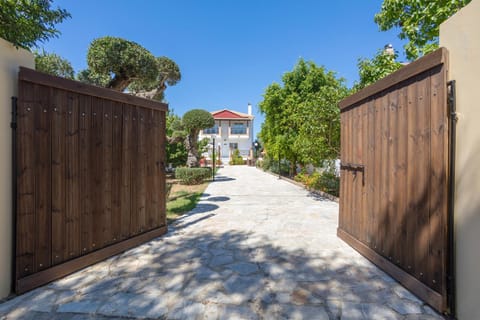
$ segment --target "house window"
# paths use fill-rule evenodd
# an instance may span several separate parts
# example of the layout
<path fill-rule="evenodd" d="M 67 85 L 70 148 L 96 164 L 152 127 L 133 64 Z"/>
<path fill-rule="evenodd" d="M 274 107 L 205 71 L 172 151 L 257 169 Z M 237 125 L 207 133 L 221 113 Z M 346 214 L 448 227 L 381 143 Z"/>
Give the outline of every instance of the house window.
<path fill-rule="evenodd" d="M 218 124 L 215 124 L 214 127 L 205 129 L 203 130 L 203 134 L 217 134 L 219 133 L 219 129 Z"/>
<path fill-rule="evenodd" d="M 246 134 L 247 132 L 246 126 L 245 123 L 233 123 L 231 129 L 231 134 Z"/>

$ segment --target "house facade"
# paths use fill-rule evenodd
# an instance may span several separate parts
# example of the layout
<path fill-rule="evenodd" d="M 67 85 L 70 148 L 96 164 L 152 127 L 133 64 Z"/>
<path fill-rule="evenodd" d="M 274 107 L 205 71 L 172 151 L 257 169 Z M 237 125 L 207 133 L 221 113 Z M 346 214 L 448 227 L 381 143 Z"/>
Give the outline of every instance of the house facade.
<path fill-rule="evenodd" d="M 228 163 L 232 154 L 235 150 L 239 150 L 240 154 L 244 160 L 247 160 L 251 155 L 253 140 L 253 125 L 254 117 L 252 114 L 252 108 L 249 103 L 247 114 L 227 109 L 218 110 L 211 113 L 215 121 L 215 125 L 211 128 L 205 129 L 200 132 L 199 137 L 200 140 L 206 138 L 213 142 L 213 137 L 215 137 L 216 153 L 219 153 L 223 163 Z M 210 158 L 212 153 L 211 148 L 210 149 L 207 156 Z"/>

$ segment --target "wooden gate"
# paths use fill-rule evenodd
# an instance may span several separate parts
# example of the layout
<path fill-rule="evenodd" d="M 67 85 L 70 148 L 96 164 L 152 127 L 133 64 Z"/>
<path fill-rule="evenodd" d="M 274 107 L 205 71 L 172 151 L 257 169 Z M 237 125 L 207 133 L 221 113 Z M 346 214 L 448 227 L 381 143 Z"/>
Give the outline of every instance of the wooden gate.
<path fill-rule="evenodd" d="M 17 106 L 16 153 L 16 230 L 15 289 L 17 293 L 22 293 L 158 236 L 166 232 L 165 183 L 164 167 L 165 155 L 165 121 L 167 106 L 161 103 L 135 97 L 110 90 L 52 76 L 23 68 L 19 72 L 19 94 Z"/>
<path fill-rule="evenodd" d="M 442 48 L 404 67 L 395 73 L 340 102 L 341 114 L 341 174 L 340 211 L 338 236 L 372 261 L 440 312 L 447 312 L 447 265 L 449 256 L 447 219 L 448 215 L 448 147 L 447 76 L 447 50 Z"/>

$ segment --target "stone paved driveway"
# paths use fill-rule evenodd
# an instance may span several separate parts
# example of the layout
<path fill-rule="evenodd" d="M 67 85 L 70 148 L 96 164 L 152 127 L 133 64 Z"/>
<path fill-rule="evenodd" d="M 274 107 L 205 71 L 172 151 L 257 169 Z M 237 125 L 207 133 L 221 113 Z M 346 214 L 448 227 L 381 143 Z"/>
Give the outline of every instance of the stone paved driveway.
<path fill-rule="evenodd" d="M 216 182 L 211 183 L 196 209 L 176 222 L 167 235 L 157 239 L 0 305 L 0 319 L 127 319 L 131 318 L 176 319 L 442 319 L 410 293 L 336 237 L 338 204 L 312 195 L 298 187 L 254 168 L 242 166 L 222 168 Z"/>

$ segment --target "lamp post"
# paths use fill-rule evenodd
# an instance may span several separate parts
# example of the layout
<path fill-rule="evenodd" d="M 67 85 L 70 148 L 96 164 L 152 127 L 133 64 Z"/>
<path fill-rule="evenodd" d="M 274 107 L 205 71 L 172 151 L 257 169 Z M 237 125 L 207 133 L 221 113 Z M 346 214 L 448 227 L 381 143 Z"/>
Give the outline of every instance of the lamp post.
<path fill-rule="evenodd" d="M 216 164 L 215 151 L 216 147 L 215 142 L 215 135 L 212 135 L 211 137 L 213 141 L 212 142 L 212 181 L 215 181 L 215 162 Z"/>

